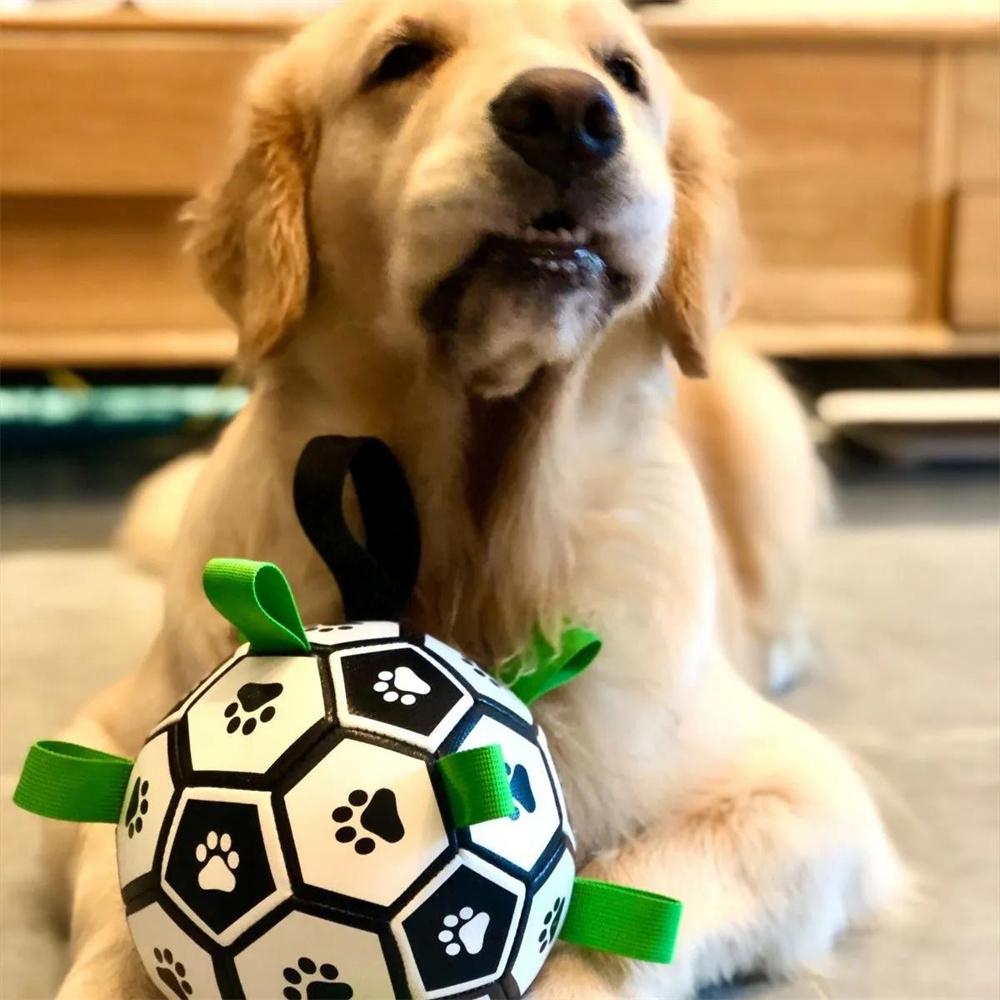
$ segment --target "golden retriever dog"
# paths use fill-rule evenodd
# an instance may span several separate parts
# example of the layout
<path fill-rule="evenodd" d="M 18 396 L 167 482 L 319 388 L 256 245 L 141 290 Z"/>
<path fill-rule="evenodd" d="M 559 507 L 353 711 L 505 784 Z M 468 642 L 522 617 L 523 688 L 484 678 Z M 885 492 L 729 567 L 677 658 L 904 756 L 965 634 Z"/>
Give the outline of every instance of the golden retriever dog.
<path fill-rule="evenodd" d="M 200 570 L 211 555 L 273 560 L 287 571 L 307 621 L 334 621 L 341 612 L 337 587 L 298 525 L 290 496 L 294 465 L 307 439 L 325 433 L 378 435 L 394 447 L 411 479 L 423 526 L 423 562 L 410 616 L 416 624 L 490 665 L 523 647 L 536 621 L 553 632 L 567 616 L 600 632 L 605 648 L 590 672 L 536 705 L 564 783 L 583 873 L 679 897 L 687 906 L 674 963 L 654 966 L 557 948 L 531 992 L 536 998 L 687 997 L 701 986 L 752 973 L 788 975 L 827 952 L 841 930 L 892 901 L 904 878 L 870 794 L 842 752 L 812 729 L 764 699 L 742 677 L 786 646 L 796 627 L 796 581 L 821 492 L 800 413 L 768 367 L 731 347 L 709 348 L 734 307 L 738 235 L 731 164 L 719 115 L 680 84 L 619 0 L 346 0 L 264 61 L 249 83 L 234 159 L 222 181 L 192 207 L 192 245 L 207 286 L 236 322 L 253 386 L 248 405 L 224 433 L 194 487 L 167 575 L 163 626 L 143 667 L 89 704 L 65 737 L 133 755 L 153 723 L 234 646 L 234 635 L 201 594 Z M 130 942 L 116 885 L 113 830 L 92 826 L 58 831 L 71 908 L 71 964 L 61 995 L 77 999 L 153 995 Z"/>

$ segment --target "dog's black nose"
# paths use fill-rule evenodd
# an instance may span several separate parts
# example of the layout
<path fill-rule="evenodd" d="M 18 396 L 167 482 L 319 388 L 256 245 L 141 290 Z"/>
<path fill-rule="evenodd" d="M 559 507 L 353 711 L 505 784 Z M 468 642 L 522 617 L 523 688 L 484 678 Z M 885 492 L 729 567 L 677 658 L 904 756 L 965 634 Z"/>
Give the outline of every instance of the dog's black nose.
<path fill-rule="evenodd" d="M 493 125 L 500 139 L 533 168 L 560 182 L 594 169 L 609 160 L 620 150 L 623 140 L 621 123 L 611 95 L 600 81 L 586 73 L 574 69 L 543 68 L 526 71 L 517 76 L 489 106 Z"/>

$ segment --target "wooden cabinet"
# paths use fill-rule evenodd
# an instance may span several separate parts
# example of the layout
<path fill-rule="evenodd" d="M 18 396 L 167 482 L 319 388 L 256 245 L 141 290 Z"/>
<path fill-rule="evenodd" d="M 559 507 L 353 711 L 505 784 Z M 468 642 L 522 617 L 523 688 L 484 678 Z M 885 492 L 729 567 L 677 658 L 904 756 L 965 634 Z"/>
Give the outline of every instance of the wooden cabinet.
<path fill-rule="evenodd" d="M 272 47 L 266 41 L 206 33 L 162 30 L 106 31 L 5 30 L 2 43 L 3 193 L 111 196 L 188 195 L 216 164 L 230 133 L 231 112 L 242 78 L 257 59 Z"/>
<path fill-rule="evenodd" d="M 192 261 L 180 251 L 183 238 L 178 218 L 182 202 L 177 196 L 107 197 L 25 195 L 4 198 L 2 217 L 2 303 L 0 309 L 4 329 L 44 332 L 66 328 L 69 317 L 75 329 L 140 331 L 152 323 L 159 329 L 198 329 L 225 322 L 208 298 L 199 291 Z"/>
<path fill-rule="evenodd" d="M 741 170 L 740 191 L 748 250 L 740 325 L 744 335 L 766 351 L 785 354 L 849 356 L 996 352 L 1000 347 L 1000 227 L 995 216 L 1000 158 L 1000 20 L 995 16 L 918 17 L 916 12 L 936 5 L 923 3 L 905 21 L 874 16 L 834 19 L 822 25 L 789 18 L 738 24 L 716 21 L 714 34 L 697 18 L 664 11 L 649 16 L 652 35 L 693 86 L 724 109 L 732 121 Z"/>
<path fill-rule="evenodd" d="M 691 85 L 723 107 L 733 122 L 740 174 L 740 202 L 748 241 L 742 317 L 754 321 L 788 323 L 839 322 L 905 323 L 924 316 L 922 261 L 917 249 L 925 192 L 924 157 L 927 68 L 925 56 L 906 52 L 822 48 L 812 51 L 771 44 L 749 47 L 742 43 L 738 48 L 702 46 L 680 50 L 674 60 Z"/>
<path fill-rule="evenodd" d="M 9 365 L 177 365 L 225 363 L 235 352 L 235 337 L 223 315 L 199 286 L 192 262 L 182 252 L 181 207 L 222 159 L 230 135 L 233 106 L 247 70 L 286 35 L 286 29 L 266 26 L 232 31 L 208 25 L 158 23 L 123 17 L 90 22 L 7 21 L 0 40 L 0 361 Z"/>
<path fill-rule="evenodd" d="M 855 355 L 995 351 L 1000 343 L 1000 56 L 995 19 L 978 15 L 820 20 L 706 16 L 702 5 L 644 9 L 648 30 L 693 87 L 718 103 L 733 121 L 747 242 L 741 333 L 764 350 L 782 354 Z M 222 363 L 231 356 L 235 339 L 180 252 L 179 208 L 223 155 L 235 96 L 247 69 L 291 31 L 289 23 L 152 21 L 135 14 L 88 21 L 0 18 L 0 196 L 0 362 L 17 365 Z"/>

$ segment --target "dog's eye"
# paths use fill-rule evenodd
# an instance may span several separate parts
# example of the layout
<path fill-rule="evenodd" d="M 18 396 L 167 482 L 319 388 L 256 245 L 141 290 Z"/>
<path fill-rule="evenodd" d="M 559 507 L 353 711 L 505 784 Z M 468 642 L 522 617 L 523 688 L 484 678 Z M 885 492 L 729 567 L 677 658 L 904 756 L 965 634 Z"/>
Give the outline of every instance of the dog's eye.
<path fill-rule="evenodd" d="M 440 55 L 439 50 L 427 43 L 414 41 L 397 44 L 387 52 L 367 82 L 370 87 L 376 86 L 404 79 L 416 73 L 434 61 Z"/>
<path fill-rule="evenodd" d="M 639 70 L 636 64 L 631 58 L 621 55 L 614 55 L 604 60 L 604 68 L 615 81 L 626 91 L 633 94 L 640 95 L 644 94 L 644 84 Z"/>

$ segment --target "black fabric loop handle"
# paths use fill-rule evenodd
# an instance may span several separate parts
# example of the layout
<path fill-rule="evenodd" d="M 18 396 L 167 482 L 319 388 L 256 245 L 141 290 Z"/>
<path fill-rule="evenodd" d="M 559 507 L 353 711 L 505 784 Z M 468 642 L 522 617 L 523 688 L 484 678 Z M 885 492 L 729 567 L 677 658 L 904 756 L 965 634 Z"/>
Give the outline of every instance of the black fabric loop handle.
<path fill-rule="evenodd" d="M 399 620 L 410 601 L 420 562 L 420 529 L 415 504 L 404 471 L 390 448 L 378 438 L 333 436 L 315 437 L 305 446 L 297 464 L 294 481 L 294 507 L 303 530 L 335 578 L 340 588 L 346 620 Z M 344 513 L 344 484 L 350 474 L 360 506 L 366 541 L 363 546 L 348 529 Z"/>

